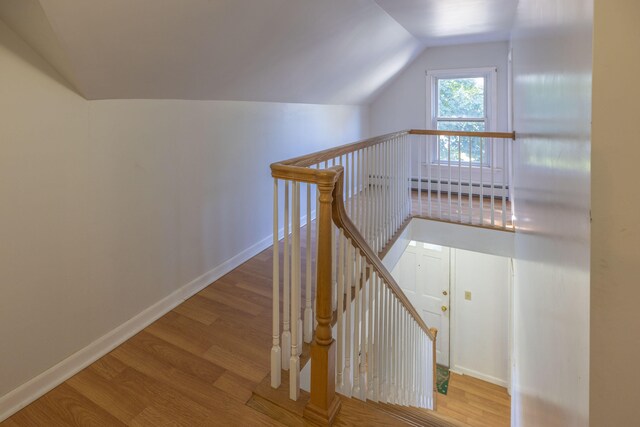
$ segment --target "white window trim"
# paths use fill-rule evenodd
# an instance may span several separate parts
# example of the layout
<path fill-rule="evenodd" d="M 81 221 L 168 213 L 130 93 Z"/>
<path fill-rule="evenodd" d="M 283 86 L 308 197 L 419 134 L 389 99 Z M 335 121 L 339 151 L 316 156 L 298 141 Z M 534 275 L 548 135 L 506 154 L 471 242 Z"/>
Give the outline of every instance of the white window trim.
<path fill-rule="evenodd" d="M 437 109 L 437 100 L 435 95 L 437 92 L 436 83 L 438 78 L 465 78 L 483 76 L 486 78 L 486 85 L 485 89 L 486 97 L 485 113 L 486 119 L 485 131 L 490 132 L 496 131 L 497 123 L 497 67 L 481 67 L 477 68 L 449 69 L 427 70 L 426 75 L 427 82 L 426 86 L 427 90 L 427 114 L 426 121 L 428 129 L 437 129 L 437 119 L 436 115 Z M 486 163 L 483 167 L 488 167 Z M 473 167 L 479 167 L 479 165 Z"/>

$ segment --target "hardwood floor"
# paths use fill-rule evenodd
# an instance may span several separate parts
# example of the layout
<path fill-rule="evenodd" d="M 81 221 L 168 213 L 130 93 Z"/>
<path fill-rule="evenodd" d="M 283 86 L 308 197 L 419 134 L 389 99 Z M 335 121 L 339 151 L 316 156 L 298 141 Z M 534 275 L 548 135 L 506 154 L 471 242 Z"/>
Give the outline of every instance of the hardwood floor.
<path fill-rule="evenodd" d="M 501 427 L 510 425 L 510 397 L 505 388 L 468 376 L 451 373 L 447 395 L 438 394 L 437 407 L 437 413 L 441 414 L 471 426 L 484 427 Z"/>
<path fill-rule="evenodd" d="M 1 427 L 30 426 L 171 426 L 237 425 L 246 426 L 307 425 L 300 417 L 276 419 L 256 409 L 266 404 L 252 400 L 252 393 L 268 375 L 271 340 L 271 249 L 268 249 L 220 279 L 161 318 L 108 354 L 1 423 Z M 508 401 L 491 385 L 462 381 L 454 377 L 449 388 L 450 395 L 439 399 L 438 412 L 470 425 L 500 425 L 491 422 L 508 420 Z M 357 401 L 345 403 L 339 425 L 403 425 L 397 419 Z"/>
<path fill-rule="evenodd" d="M 458 194 L 454 194 L 442 193 L 439 196 L 435 191 L 430 194 L 424 191 L 420 193 L 420 198 L 419 200 L 417 191 L 412 191 L 412 215 L 416 216 L 453 222 L 457 223 L 459 222 L 478 226 L 491 227 L 505 227 L 511 231 L 513 228 L 511 202 L 508 200 L 504 200 L 504 210 L 502 198 L 494 197 L 494 225 L 491 224 L 491 198 L 486 198 L 482 199 L 482 210 L 480 208 L 481 202 L 480 196 L 473 196 L 471 202 L 471 209 L 469 209 L 469 195 L 461 195 L 458 201 Z M 503 209 L 505 213 L 505 220 L 503 223 Z M 422 202 L 420 211 L 420 199 Z M 471 211 L 471 217 L 468 216 Z M 482 219 L 480 214 L 482 212 Z"/>

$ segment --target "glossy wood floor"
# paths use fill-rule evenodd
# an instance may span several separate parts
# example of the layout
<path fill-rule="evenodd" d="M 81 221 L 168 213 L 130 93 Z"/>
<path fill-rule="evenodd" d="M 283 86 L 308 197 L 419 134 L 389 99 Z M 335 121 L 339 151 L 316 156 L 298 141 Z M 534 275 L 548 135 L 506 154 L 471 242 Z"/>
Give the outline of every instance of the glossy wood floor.
<path fill-rule="evenodd" d="M 435 191 L 430 194 L 424 191 L 420 193 L 420 199 L 417 191 L 412 191 L 412 215 L 458 223 L 462 223 L 480 226 L 513 229 L 511 202 L 494 196 L 493 205 L 493 226 L 492 222 L 491 210 L 492 203 L 491 198 L 482 198 L 482 204 L 479 196 L 473 196 L 470 204 L 469 195 L 460 195 L 444 193 L 438 195 Z M 503 210 L 505 214 L 503 222 Z"/>
<path fill-rule="evenodd" d="M 510 397 L 505 388 L 468 376 L 451 373 L 447 395 L 438 394 L 437 405 L 437 413 L 441 414 L 471 426 L 484 427 L 505 427 L 510 425 Z"/>
<path fill-rule="evenodd" d="M 268 374 L 271 342 L 271 279 L 272 257 L 269 248 L 180 305 L 110 353 L 0 424 L 4 427 L 27 426 L 180 426 L 228 425 L 255 426 L 284 424 L 247 405 L 253 391 Z M 458 382 L 455 376 L 450 385 L 450 395 L 440 399 L 438 410 L 451 418 L 473 425 L 496 425 L 493 420 L 504 421 L 509 413 L 505 398 L 496 402 L 494 397 L 501 392 L 482 382 Z M 356 413 L 342 413 L 341 425 L 393 425 L 385 415 L 354 401 L 345 407 L 368 414 L 367 418 L 359 418 Z M 305 423 L 298 419 L 293 425 Z"/>

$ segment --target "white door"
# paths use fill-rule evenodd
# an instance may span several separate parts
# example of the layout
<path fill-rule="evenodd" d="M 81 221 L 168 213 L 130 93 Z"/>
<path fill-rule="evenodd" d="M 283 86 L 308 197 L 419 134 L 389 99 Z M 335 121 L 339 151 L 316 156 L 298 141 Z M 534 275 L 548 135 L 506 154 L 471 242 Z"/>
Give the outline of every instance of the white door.
<path fill-rule="evenodd" d="M 412 241 L 393 270 L 392 274 L 411 302 L 421 315 L 428 327 L 434 327 L 438 329 L 436 362 L 449 367 L 449 332 L 450 248 L 424 243 Z"/>

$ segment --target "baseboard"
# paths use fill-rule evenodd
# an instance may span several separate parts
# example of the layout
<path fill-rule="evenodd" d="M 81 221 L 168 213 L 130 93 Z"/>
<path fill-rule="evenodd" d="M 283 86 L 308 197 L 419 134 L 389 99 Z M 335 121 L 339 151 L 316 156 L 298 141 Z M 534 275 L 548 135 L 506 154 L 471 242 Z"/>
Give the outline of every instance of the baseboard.
<path fill-rule="evenodd" d="M 306 226 L 307 224 L 307 217 L 308 216 L 304 215 L 300 217 L 300 227 Z M 280 227 L 278 232 L 279 234 L 279 240 L 282 240 L 284 237 L 284 227 Z M 316 216 L 316 211 L 315 209 L 311 211 L 311 220 L 315 222 Z M 292 227 L 292 223 L 290 220 L 289 225 L 289 233 L 291 233 Z M 273 239 L 272 238 L 273 234 L 269 238 Z"/>
<path fill-rule="evenodd" d="M 461 375 L 466 375 L 488 382 L 506 388 L 508 385 L 508 381 L 504 380 L 469 369 L 462 367 L 457 366 L 454 368 L 450 368 L 451 372 Z"/>
<path fill-rule="evenodd" d="M 169 295 L 98 339 L 32 379 L 0 398 L 0 422 L 4 420 L 108 353 L 193 295 L 273 244 L 273 236 L 268 236 L 260 241 L 173 292 Z"/>

